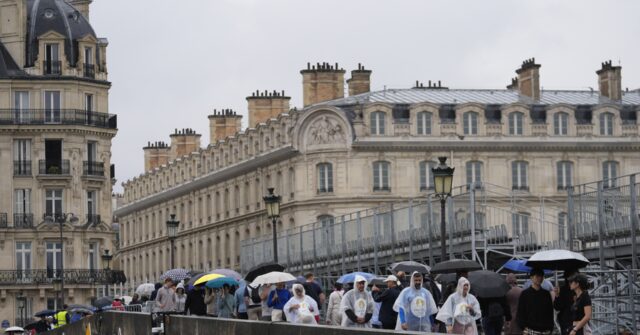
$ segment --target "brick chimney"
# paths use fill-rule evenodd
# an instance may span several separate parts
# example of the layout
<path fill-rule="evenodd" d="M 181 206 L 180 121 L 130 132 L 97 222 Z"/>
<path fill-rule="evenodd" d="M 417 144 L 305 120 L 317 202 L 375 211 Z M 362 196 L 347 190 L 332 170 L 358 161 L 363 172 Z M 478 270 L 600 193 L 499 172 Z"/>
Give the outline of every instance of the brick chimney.
<path fill-rule="evenodd" d="M 241 130 L 241 125 L 242 115 L 237 115 L 236 112 L 230 109 L 225 109 L 218 111 L 214 109 L 213 114 L 208 116 L 209 121 L 210 139 L 210 145 L 229 136 L 234 135 Z"/>
<path fill-rule="evenodd" d="M 290 97 L 285 95 L 285 91 L 278 92 L 274 90 L 272 93 L 267 91 L 261 92 L 257 91 L 253 92 L 251 96 L 246 97 L 248 104 L 249 127 L 254 128 L 260 123 L 263 123 L 272 118 L 276 118 L 279 114 L 284 113 L 289 111 Z"/>
<path fill-rule="evenodd" d="M 170 148 L 165 142 L 159 141 L 161 142 L 148 142 L 147 146 L 143 147 L 144 155 L 144 171 L 149 171 L 168 163 L 169 161 Z"/>
<path fill-rule="evenodd" d="M 312 66 L 309 62 L 306 69 L 300 71 L 303 77 L 303 102 L 305 107 L 317 103 L 342 98 L 344 97 L 344 78 L 345 70 L 339 68 L 338 63 L 335 63 L 335 66 L 328 63 L 318 63 Z"/>
<path fill-rule="evenodd" d="M 92 0 L 67 0 L 67 2 L 73 6 L 75 8 L 84 16 L 87 21 L 89 21 L 90 4 L 94 1 Z"/>
<path fill-rule="evenodd" d="M 370 92 L 370 78 L 372 71 L 370 70 L 366 70 L 359 62 L 357 70 L 351 70 L 351 78 L 347 80 L 349 91 L 349 96 Z"/>
<path fill-rule="evenodd" d="M 527 96 L 535 100 L 540 100 L 540 82 L 539 69 L 541 65 L 535 63 L 535 58 L 530 59 L 526 60 L 522 63 L 522 66 L 515 72 L 518 74 L 517 81 L 519 93 L 523 95 Z"/>
<path fill-rule="evenodd" d="M 602 68 L 596 72 L 598 76 L 598 83 L 600 94 L 607 97 L 612 100 L 622 100 L 621 70 L 621 66 L 612 66 L 611 60 L 608 61 L 602 63 Z"/>
<path fill-rule="evenodd" d="M 187 154 L 198 151 L 200 148 L 200 141 L 201 135 L 196 133 L 193 129 L 189 128 L 184 129 L 175 129 L 173 134 L 170 135 L 171 141 L 170 155 L 169 159 L 172 160 Z"/>

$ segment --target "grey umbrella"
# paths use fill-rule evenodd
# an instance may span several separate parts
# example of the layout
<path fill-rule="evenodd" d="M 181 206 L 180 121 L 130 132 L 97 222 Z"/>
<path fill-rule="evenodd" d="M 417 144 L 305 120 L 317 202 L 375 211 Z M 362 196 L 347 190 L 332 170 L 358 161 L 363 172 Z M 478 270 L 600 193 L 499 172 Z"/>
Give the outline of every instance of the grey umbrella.
<path fill-rule="evenodd" d="M 500 274 L 491 271 L 482 270 L 478 271 L 469 272 L 469 280 L 475 296 L 481 298 L 499 298 L 505 296 L 507 292 L 511 289 L 510 285 L 506 281 Z"/>
<path fill-rule="evenodd" d="M 468 272 L 478 270 L 482 270 L 482 266 L 478 263 L 470 260 L 458 259 L 454 259 L 442 262 L 437 264 L 431 269 L 431 273 L 435 274 L 444 273 Z"/>
<path fill-rule="evenodd" d="M 93 302 L 93 306 L 94 306 L 99 309 L 101 309 L 112 304 L 113 300 L 111 297 L 108 297 L 107 296 L 99 298 Z"/>
<path fill-rule="evenodd" d="M 418 272 L 424 274 L 430 273 L 431 268 L 424 264 L 418 262 L 412 261 L 404 261 L 402 262 L 392 263 L 390 267 L 389 267 L 392 273 L 396 273 L 400 271 L 410 274 L 414 272 Z"/>

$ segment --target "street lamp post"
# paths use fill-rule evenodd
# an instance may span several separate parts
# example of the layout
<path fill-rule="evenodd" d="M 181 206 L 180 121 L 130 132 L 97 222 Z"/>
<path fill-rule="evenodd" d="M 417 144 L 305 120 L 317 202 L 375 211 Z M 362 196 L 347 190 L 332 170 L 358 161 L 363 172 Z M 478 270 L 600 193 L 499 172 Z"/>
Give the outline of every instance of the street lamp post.
<path fill-rule="evenodd" d="M 166 220 L 167 229 L 167 233 L 170 243 L 170 267 L 171 269 L 175 268 L 174 259 L 174 241 L 176 237 L 177 233 L 177 230 L 180 223 L 179 221 L 175 220 L 176 215 L 174 214 L 170 214 L 170 218 L 167 222 Z"/>
<path fill-rule="evenodd" d="M 263 198 L 267 212 L 267 217 L 272 220 L 273 244 L 274 263 L 278 263 L 277 238 L 277 227 L 276 229 L 277 220 L 280 216 L 280 208 L 281 196 L 274 194 L 274 188 L 268 188 L 269 194 Z"/>
<path fill-rule="evenodd" d="M 61 278 L 54 278 L 53 281 L 53 288 L 56 293 L 57 309 L 59 310 L 62 308 L 63 304 L 63 303 L 60 302 L 59 306 L 58 303 L 60 300 L 60 294 L 62 290 L 63 286 L 63 284 Z"/>
<path fill-rule="evenodd" d="M 449 167 L 446 163 L 447 157 L 439 157 L 440 165 L 432 169 L 435 187 L 435 195 L 440 199 L 441 205 L 441 261 L 445 261 L 447 259 L 446 250 L 446 217 L 445 210 L 447 197 L 451 196 L 454 168 Z"/>
<path fill-rule="evenodd" d="M 111 279 L 111 274 L 109 266 L 109 262 L 113 259 L 113 255 L 109 253 L 109 249 L 105 249 L 103 255 L 101 255 L 101 259 L 102 259 L 106 277 L 106 286 L 105 291 L 106 291 L 105 295 L 109 297 L 109 283 Z"/>

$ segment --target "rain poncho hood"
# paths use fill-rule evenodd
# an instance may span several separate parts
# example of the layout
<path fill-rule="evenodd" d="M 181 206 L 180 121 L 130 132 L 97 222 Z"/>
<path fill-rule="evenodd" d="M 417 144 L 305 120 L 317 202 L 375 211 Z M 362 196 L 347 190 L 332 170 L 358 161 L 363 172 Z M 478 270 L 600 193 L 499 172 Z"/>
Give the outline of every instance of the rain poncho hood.
<path fill-rule="evenodd" d="M 299 323 L 316 324 L 315 316 L 319 316 L 319 312 L 317 304 L 314 299 L 306 295 L 305 294 L 304 287 L 300 284 L 294 284 L 293 287 L 294 294 L 284 306 L 283 308 L 287 321 L 294 323 Z M 298 305 L 298 309 L 290 309 L 294 305 Z M 296 294 L 296 290 L 301 291 L 300 295 Z"/>
<path fill-rule="evenodd" d="M 476 326 L 474 321 L 481 318 L 481 313 L 480 306 L 476 298 L 470 293 L 463 295 L 464 284 L 468 284 L 470 289 L 470 282 L 462 276 L 458 281 L 456 292 L 450 295 L 438 313 L 436 319 L 441 321 L 449 325 L 453 325 L 455 322 L 464 325 L 472 324 Z M 469 312 L 468 306 L 473 309 L 473 313 Z"/>
<path fill-rule="evenodd" d="M 402 330 L 402 319 L 407 325 L 410 331 L 431 331 L 431 323 L 430 316 L 437 313 L 438 309 L 430 292 L 422 287 L 416 289 L 413 284 L 413 278 L 417 276 L 422 277 L 421 273 L 414 272 L 411 277 L 410 286 L 403 289 L 393 306 L 393 310 L 399 313 L 398 320 L 396 323 L 396 330 Z M 403 312 L 403 316 L 399 315 Z"/>
<path fill-rule="evenodd" d="M 375 304 L 371 295 L 366 289 L 360 292 L 356 284 L 363 281 L 365 282 L 365 289 L 367 286 L 367 281 L 363 276 L 357 275 L 356 276 L 353 282 L 354 288 L 345 293 L 341 301 L 340 310 L 343 313 L 341 326 L 346 327 L 350 327 L 371 328 L 371 321 L 363 324 L 358 324 L 353 322 L 347 317 L 345 312 L 348 310 L 352 310 L 357 317 L 365 317 L 366 314 L 373 314 L 374 310 Z"/>

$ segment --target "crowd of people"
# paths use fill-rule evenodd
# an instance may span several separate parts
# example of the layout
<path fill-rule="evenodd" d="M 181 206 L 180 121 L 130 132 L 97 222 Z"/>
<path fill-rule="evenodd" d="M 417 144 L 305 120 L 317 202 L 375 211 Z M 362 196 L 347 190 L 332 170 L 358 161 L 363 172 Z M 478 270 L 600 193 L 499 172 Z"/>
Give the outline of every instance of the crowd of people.
<path fill-rule="evenodd" d="M 556 317 L 562 335 L 590 335 L 591 301 L 587 289 L 587 277 L 574 271 L 565 271 L 565 284 L 560 288 L 554 288 L 544 277 L 543 270 L 535 269 L 529 273 L 529 280 L 520 288 L 514 274 L 507 274 L 506 280 L 512 288 L 502 297 L 486 298 L 477 298 L 465 272 L 458 272 L 455 282 L 440 286 L 431 276 L 416 272 L 407 276 L 403 271 L 389 276 L 380 283 L 370 283 L 362 276 L 356 274 L 354 282 L 344 284 L 336 282 L 326 301 L 324 292 L 311 273 L 305 275 L 305 281 L 288 287 L 284 282 L 271 285 L 254 286 L 243 283 L 237 287 L 226 285 L 219 289 L 211 289 L 199 284 L 186 292 L 182 283 L 175 283 L 169 278 L 151 295 L 156 311 L 214 317 L 315 324 L 360 328 L 378 328 L 401 331 L 428 331 L 469 335 L 482 333 L 488 335 L 500 334 L 523 335 L 551 334 L 556 326 Z"/>

